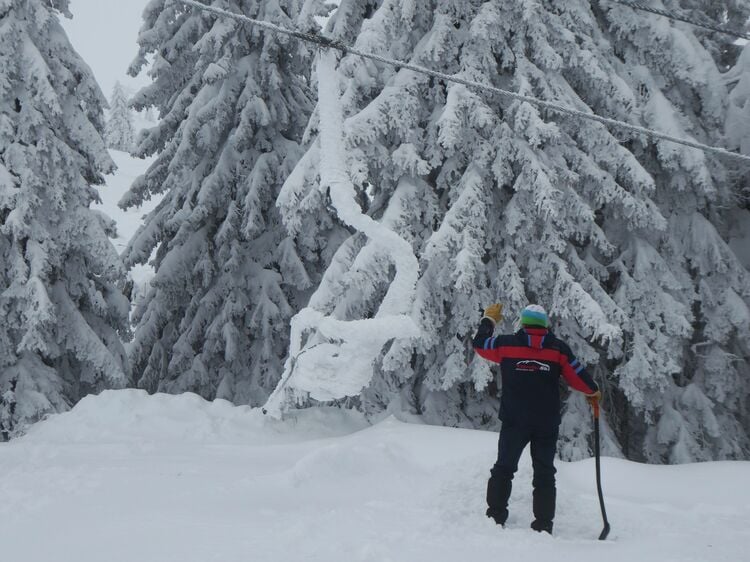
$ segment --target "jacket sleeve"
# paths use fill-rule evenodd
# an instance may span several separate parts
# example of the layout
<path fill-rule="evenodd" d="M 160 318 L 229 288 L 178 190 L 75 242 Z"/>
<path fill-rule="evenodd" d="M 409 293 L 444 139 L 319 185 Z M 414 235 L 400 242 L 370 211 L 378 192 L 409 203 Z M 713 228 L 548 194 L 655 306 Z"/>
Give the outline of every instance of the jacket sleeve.
<path fill-rule="evenodd" d="M 561 368 L 562 374 L 568 385 L 572 388 L 588 395 L 592 394 L 599 390 L 598 386 L 593 380 L 584 367 L 573 354 L 569 347 L 560 341 L 561 363 Z"/>
<path fill-rule="evenodd" d="M 473 341 L 474 351 L 482 357 L 493 362 L 500 363 L 502 359 L 501 346 L 500 348 L 501 341 L 499 337 L 493 337 L 494 330 L 495 326 L 491 319 L 485 317 L 481 320 L 480 325 Z"/>

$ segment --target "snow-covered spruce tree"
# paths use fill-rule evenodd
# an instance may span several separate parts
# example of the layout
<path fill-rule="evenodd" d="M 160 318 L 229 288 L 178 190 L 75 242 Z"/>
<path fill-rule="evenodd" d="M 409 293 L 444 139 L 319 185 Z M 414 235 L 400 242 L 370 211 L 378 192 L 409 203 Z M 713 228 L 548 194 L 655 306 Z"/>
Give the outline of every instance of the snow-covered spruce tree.
<path fill-rule="evenodd" d="M 123 198 L 122 207 L 136 205 L 154 193 L 165 192 L 164 200 L 149 216 L 124 253 L 127 265 L 147 262 L 155 249 L 155 275 L 145 298 L 135 310 L 136 330 L 130 354 L 138 385 L 150 391 L 192 391 L 210 399 L 216 397 L 253 405 L 262 404 L 278 380 L 288 345 L 289 317 L 306 302 L 310 279 L 295 251 L 308 235 L 301 232 L 297 245 L 287 234 L 275 205 L 279 189 L 301 155 L 299 144 L 314 105 L 308 81 L 312 59 L 309 45 L 163 0 L 153 0 L 145 10 L 139 54 L 130 71 L 135 74 L 153 54 L 153 83 L 136 94 L 132 103 L 138 111 L 153 106 L 161 113 L 157 126 L 142 133 L 137 150 L 138 155 L 158 155 L 154 163 Z M 211 5 L 291 28 L 316 29 L 314 16 L 322 12 L 318 2 L 297 0 L 215 1 Z"/>
<path fill-rule="evenodd" d="M 422 256 L 422 274 L 413 311 L 424 333 L 414 348 L 398 342 L 374 368 L 377 374 L 359 399 L 366 410 L 385 408 L 400 396 L 404 405 L 434 422 L 471 425 L 494 422 L 496 408 L 482 392 L 492 376 L 487 364 L 471 361 L 470 341 L 481 305 L 501 296 L 511 310 L 518 310 L 527 298 L 513 249 L 501 239 L 493 249 L 491 239 L 515 234 L 501 232 L 501 213 L 512 189 L 499 190 L 495 176 L 501 173 L 500 156 L 518 148 L 510 143 L 514 133 L 503 121 L 499 105 L 492 107 L 462 86 L 445 85 L 425 76 L 347 57 L 341 62 L 342 100 L 347 116 L 345 131 L 351 177 L 361 190 L 364 210 L 411 242 L 416 253 Z M 338 38 L 356 36 L 358 48 L 414 61 L 447 73 L 465 72 L 466 77 L 481 79 L 497 74 L 492 35 L 497 21 L 481 20 L 479 2 L 430 2 L 414 5 L 386 0 L 363 22 L 364 2 L 343 2 L 331 23 L 331 32 Z M 368 245 L 368 240 L 357 234 L 343 244 L 317 293 L 328 296 L 317 304 L 324 312 L 350 319 L 373 316 L 391 280 L 390 262 Z M 319 143 L 314 143 L 306 156 L 285 187 L 283 205 L 288 222 L 298 221 L 301 194 L 318 194 Z M 561 294 L 575 283 L 579 302 L 587 296 L 566 270 L 565 260 L 554 255 L 558 249 L 536 244 L 532 236 L 527 245 L 541 263 L 547 263 L 554 281 L 558 270 Z M 592 330 L 614 340 L 620 335 L 597 306 L 587 306 L 582 313 Z M 535 209 L 531 186 L 524 186 L 523 207 L 510 214 L 516 229 L 526 208 Z M 575 228 L 574 207 L 564 216 L 569 230 Z M 520 140 L 526 160 L 536 160 L 532 148 Z M 539 274 L 539 294 L 549 293 L 546 280 Z M 498 7 L 486 4 L 483 11 L 500 18 Z M 497 295 L 491 280 L 501 281 L 503 291 Z M 524 252 L 517 259 L 534 263 L 534 257 Z M 655 213 L 647 207 L 636 210 L 648 217 Z M 548 179 L 541 178 L 548 193 L 554 191 Z M 535 181 L 536 168 L 525 179 Z M 470 25 L 477 16 L 480 20 L 475 29 Z M 527 115 L 533 111 L 529 106 L 521 108 Z M 533 219 L 525 227 L 535 227 Z"/>
<path fill-rule="evenodd" d="M 746 457 L 750 451 L 748 415 L 750 346 L 743 335 L 750 325 L 750 275 L 726 242 L 737 202 L 731 179 L 732 163 L 709 158 L 694 151 L 659 144 L 656 149 L 634 151 L 657 183 L 656 200 L 669 225 L 664 236 L 650 239 L 648 248 L 630 248 L 616 264 L 619 281 L 617 300 L 629 314 L 631 358 L 614 371 L 619 380 L 638 380 L 647 369 L 659 366 L 661 392 L 648 396 L 640 390 L 621 385 L 631 409 L 622 413 L 623 435 L 645 439 L 641 449 L 646 460 L 671 462 Z M 704 37 L 699 40 L 693 27 L 673 27 L 663 19 L 657 20 L 613 6 L 605 12 L 615 52 L 634 80 L 643 109 L 643 117 L 660 129 L 719 145 L 724 142 L 723 129 L 728 94 L 711 54 L 711 43 Z M 646 312 L 643 279 L 662 279 L 667 300 L 647 313 L 637 313 L 634 304 Z M 740 28 L 750 13 L 750 6 L 726 1 L 726 12 L 737 17 L 728 26 Z M 726 38 L 713 39 L 719 46 Z"/>
<path fill-rule="evenodd" d="M 491 423 L 496 409 L 486 392 L 492 375 L 486 363 L 473 360 L 469 343 L 482 306 L 494 300 L 505 302 L 509 317 L 500 329 L 511 330 L 513 317 L 528 300 L 542 303 L 552 312 L 556 332 L 568 341 L 604 384 L 614 438 L 629 457 L 657 461 L 747 456 L 747 431 L 740 431 L 748 384 L 736 372 L 746 363 L 697 369 L 704 335 L 726 360 L 739 342 L 725 346 L 719 332 L 701 329 L 708 316 L 718 319 L 717 307 L 730 302 L 741 312 L 747 303 L 747 273 L 735 259 L 716 227 L 724 165 L 690 149 L 608 131 L 595 122 L 552 116 L 528 104 L 482 96 L 457 85 L 347 56 L 338 65 L 350 177 L 360 190 L 364 211 L 410 241 L 422 265 L 413 314 L 423 333 L 413 345 L 395 342 L 373 366 L 372 382 L 356 399 L 366 411 L 405 406 L 432 422 L 474 426 Z M 355 38 L 359 48 L 608 116 L 719 143 L 726 94 L 713 59 L 690 32 L 622 8 L 583 2 L 474 2 L 385 0 L 381 3 L 344 1 L 328 26 L 335 38 Z M 388 260 L 372 251 L 360 233 L 343 242 L 318 290 L 320 311 L 345 319 L 366 318 L 375 314 L 393 275 Z M 287 184 L 280 202 L 289 224 L 326 212 L 318 174 L 320 142 L 314 141 Z M 561 447 L 567 459 L 586 455 L 590 414 L 576 395 L 567 402 Z M 727 337 L 742 327 L 739 319 L 725 318 Z M 713 391 L 717 384 L 732 395 L 728 401 Z M 314 197 L 320 208 L 297 205 Z"/>
<path fill-rule="evenodd" d="M 125 270 L 106 234 L 114 228 L 109 220 L 88 207 L 98 196 L 92 185 L 103 183 L 102 173 L 115 168 L 102 140 L 104 99 L 90 71 L 71 46 L 57 18 L 61 13 L 69 17 L 67 0 L 1 0 L 0 7 L 0 230 L 0 391 L 3 429 L 12 434 L 47 413 L 64 411 L 87 393 L 128 384 L 129 372 L 120 337 L 127 329 L 128 303 L 120 290 Z"/>
<path fill-rule="evenodd" d="M 134 139 L 135 135 L 132 110 L 129 106 L 127 96 L 123 87 L 118 80 L 114 86 L 110 103 L 110 108 L 105 130 L 105 137 L 108 148 L 130 153 L 134 147 Z"/>

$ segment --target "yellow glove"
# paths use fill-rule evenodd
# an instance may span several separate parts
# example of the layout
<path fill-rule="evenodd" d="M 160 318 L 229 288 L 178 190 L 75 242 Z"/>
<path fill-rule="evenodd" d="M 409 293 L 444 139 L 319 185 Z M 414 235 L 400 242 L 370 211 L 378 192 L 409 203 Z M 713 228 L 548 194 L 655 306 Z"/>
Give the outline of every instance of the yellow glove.
<path fill-rule="evenodd" d="M 600 391 L 596 391 L 596 392 L 592 394 L 586 395 L 586 399 L 590 406 L 593 407 L 598 403 L 602 402 L 601 401 L 602 396 Z"/>
<path fill-rule="evenodd" d="M 496 324 L 503 319 L 502 311 L 503 305 L 500 303 L 494 303 L 487 307 L 484 311 L 484 317 L 489 318 Z"/>

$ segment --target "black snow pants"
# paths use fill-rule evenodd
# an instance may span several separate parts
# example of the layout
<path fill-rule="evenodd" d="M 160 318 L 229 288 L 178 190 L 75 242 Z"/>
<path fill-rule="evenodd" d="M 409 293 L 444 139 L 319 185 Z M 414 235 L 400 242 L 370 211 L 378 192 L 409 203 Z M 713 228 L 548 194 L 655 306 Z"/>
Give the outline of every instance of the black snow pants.
<path fill-rule="evenodd" d="M 498 458 L 492 469 L 487 489 L 488 515 L 493 517 L 496 521 L 504 523 L 508 515 L 508 501 L 511 494 L 512 482 L 523 449 L 530 443 L 533 469 L 533 511 L 537 524 L 551 530 L 555 512 L 556 494 L 554 460 L 559 429 L 557 425 L 550 427 L 535 427 L 515 425 L 504 422 L 499 437 Z"/>

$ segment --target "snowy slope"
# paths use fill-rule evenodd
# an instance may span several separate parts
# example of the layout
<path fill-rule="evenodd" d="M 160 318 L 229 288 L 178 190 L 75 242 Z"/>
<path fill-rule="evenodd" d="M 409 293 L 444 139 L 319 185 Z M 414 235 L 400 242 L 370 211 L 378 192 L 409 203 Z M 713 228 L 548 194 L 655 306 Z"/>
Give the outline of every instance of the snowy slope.
<path fill-rule="evenodd" d="M 559 464 L 559 503 L 555 537 L 541 536 L 527 529 L 531 508 L 529 459 L 524 457 L 513 494 L 509 528 L 499 530 L 484 517 L 484 485 L 497 446 L 495 433 L 401 423 L 391 417 L 370 427 L 357 415 L 334 410 L 305 410 L 280 423 L 264 417 L 257 411 L 223 402 L 208 403 L 193 395 L 151 395 L 129 389 L 86 398 L 71 411 L 35 425 L 26 437 L 0 446 L 0 542 L 3 560 L 25 561 L 127 562 L 292 561 L 566 561 L 750 561 L 750 462 L 730 462 L 672 466 L 647 466 L 614 459 L 603 460 L 604 485 L 613 528 L 611 541 L 594 541 L 601 528 L 591 460 Z"/>

